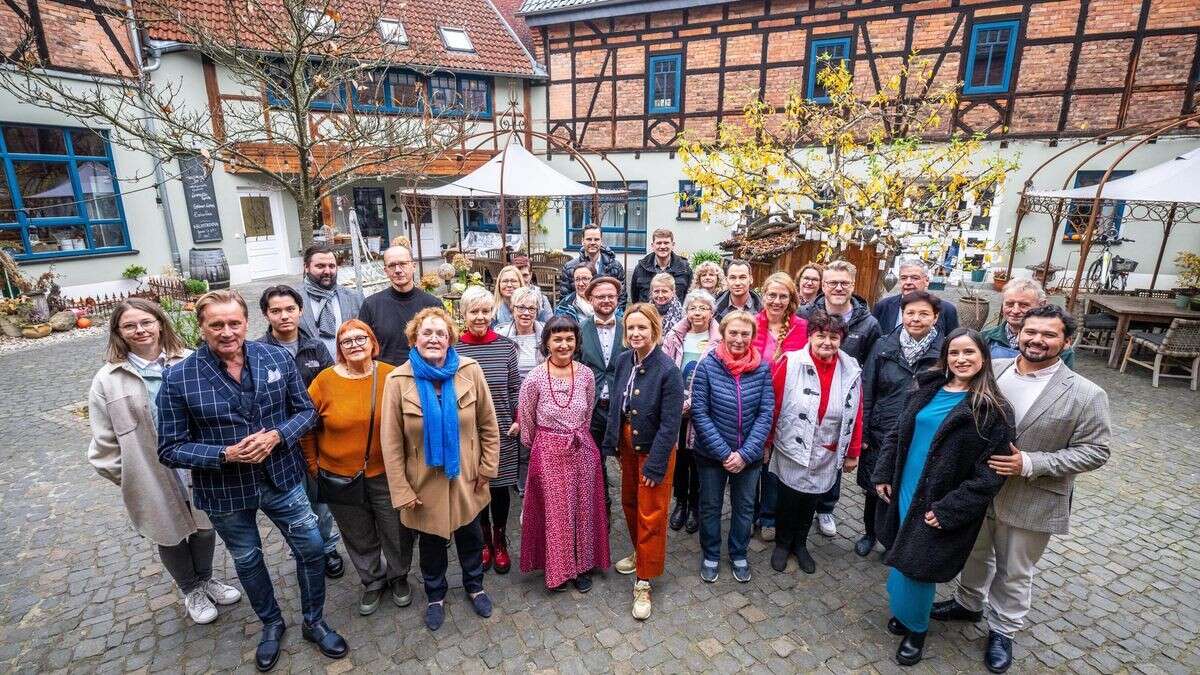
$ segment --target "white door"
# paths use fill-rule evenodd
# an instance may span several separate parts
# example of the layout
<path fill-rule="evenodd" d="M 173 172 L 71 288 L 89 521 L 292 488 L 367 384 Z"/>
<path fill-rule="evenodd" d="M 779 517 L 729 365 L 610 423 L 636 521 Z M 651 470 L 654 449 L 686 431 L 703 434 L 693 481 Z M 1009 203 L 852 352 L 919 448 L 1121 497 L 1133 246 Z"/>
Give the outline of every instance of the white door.
<path fill-rule="evenodd" d="M 252 279 L 281 275 L 287 273 L 287 242 L 286 231 L 281 214 L 281 206 L 278 194 L 270 192 L 240 192 L 239 196 L 250 274 Z"/>

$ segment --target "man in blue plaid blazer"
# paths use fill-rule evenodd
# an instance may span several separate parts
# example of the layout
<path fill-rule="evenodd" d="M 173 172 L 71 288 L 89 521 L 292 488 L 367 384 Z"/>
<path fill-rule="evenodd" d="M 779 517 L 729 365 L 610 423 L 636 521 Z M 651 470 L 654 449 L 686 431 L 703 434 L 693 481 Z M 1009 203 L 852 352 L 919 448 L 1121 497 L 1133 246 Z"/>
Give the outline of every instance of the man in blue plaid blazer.
<path fill-rule="evenodd" d="M 192 470 L 195 505 L 206 512 L 234 561 L 238 576 L 264 628 L 256 653 L 256 668 L 269 671 L 277 661 L 285 625 L 262 554 L 262 544 L 257 525 L 257 511 L 262 510 L 281 531 L 296 559 L 304 621 L 303 638 L 316 643 L 324 655 L 340 659 L 349 651 L 345 641 L 323 621 L 325 546 L 304 489 L 305 466 L 298 440 L 315 424 L 316 413 L 290 353 L 281 347 L 246 341 L 248 319 L 246 303 L 235 291 L 213 291 L 198 300 L 196 310 L 204 343 L 189 357 L 166 371 L 157 400 L 160 462 L 169 467 Z"/>

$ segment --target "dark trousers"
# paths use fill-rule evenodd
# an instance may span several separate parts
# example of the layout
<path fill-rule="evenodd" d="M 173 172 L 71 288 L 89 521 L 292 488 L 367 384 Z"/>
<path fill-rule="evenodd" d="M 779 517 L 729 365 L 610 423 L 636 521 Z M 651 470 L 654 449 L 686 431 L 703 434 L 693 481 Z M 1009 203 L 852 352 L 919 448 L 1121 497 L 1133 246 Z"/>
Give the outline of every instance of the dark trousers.
<path fill-rule="evenodd" d="M 776 527 L 776 515 L 779 509 L 778 500 L 779 481 L 777 477 L 768 470 L 767 464 L 763 463 L 759 471 L 760 477 L 757 484 L 758 488 L 755 499 L 754 516 L 754 524 L 760 527 Z"/>
<path fill-rule="evenodd" d="M 419 536 L 419 563 L 423 578 L 424 589 L 429 603 L 435 603 L 444 600 L 448 587 L 446 576 L 448 565 L 448 552 L 447 539 L 429 533 L 421 532 Z M 483 543 L 482 530 L 478 517 L 452 532 L 462 572 L 464 590 L 470 595 L 483 591 L 483 579 L 482 556 Z"/>
<path fill-rule="evenodd" d="M 363 506 L 332 504 L 328 505 L 336 521 L 349 556 L 366 590 L 378 590 L 398 579 L 405 578 L 411 569 L 414 544 L 414 532 L 401 523 L 398 510 L 393 507 L 386 475 L 365 478 L 368 503 Z"/>
<path fill-rule="evenodd" d="M 876 512 L 882 502 L 875 492 L 871 491 L 864 491 L 864 512 L 863 516 L 864 534 L 872 539 L 877 539 L 875 524 Z"/>
<path fill-rule="evenodd" d="M 607 418 L 609 407 L 609 401 L 598 401 L 592 414 L 589 431 L 598 448 L 602 448 L 607 424 Z M 607 458 L 602 453 L 600 464 L 603 481 L 606 511 L 611 513 L 612 502 L 607 464 Z"/>
<path fill-rule="evenodd" d="M 197 531 L 181 542 L 172 546 L 158 546 L 160 557 L 164 567 L 184 594 L 188 594 L 198 588 L 212 577 L 216 532 L 210 528 Z"/>
<path fill-rule="evenodd" d="M 699 476 L 692 448 L 686 447 L 686 442 L 688 422 L 684 421 L 682 427 L 676 453 L 676 462 L 673 480 L 673 491 L 676 504 L 683 507 L 689 512 L 698 512 L 700 496 Z"/>
<path fill-rule="evenodd" d="M 839 471 L 836 476 L 834 485 L 830 489 L 820 496 L 817 504 L 816 513 L 821 514 L 832 514 L 840 496 L 840 492 L 842 477 L 842 473 Z"/>
<path fill-rule="evenodd" d="M 497 530 L 505 530 L 509 516 L 511 499 L 510 488 L 506 487 L 490 487 L 491 500 L 488 506 L 483 509 L 480 514 L 481 528 L 486 529 L 494 526 Z"/>
<path fill-rule="evenodd" d="M 752 528 L 754 499 L 759 468 L 757 464 L 744 467 L 742 471 L 736 474 L 728 472 L 720 463 L 700 457 L 696 463 L 700 484 L 699 503 L 700 525 L 699 536 L 704 559 L 710 561 L 720 561 L 721 512 L 723 507 L 726 482 L 729 486 L 731 512 L 727 545 L 730 561 L 745 560 Z"/>
<path fill-rule="evenodd" d="M 776 534 L 776 546 L 793 552 L 806 547 L 808 535 L 821 495 L 802 493 L 794 490 L 778 480 L 778 516 Z"/>
<path fill-rule="evenodd" d="M 282 613 L 276 601 L 272 583 L 262 553 L 262 543 L 257 522 L 257 513 L 261 510 L 282 534 L 295 558 L 304 621 L 308 626 L 322 621 L 325 596 L 325 544 L 318 529 L 317 518 L 311 508 L 302 482 L 285 492 L 277 489 L 264 479 L 258 483 L 259 507 L 228 512 L 207 512 L 210 519 L 234 561 L 238 576 L 255 612 L 264 625 L 282 623 Z"/>

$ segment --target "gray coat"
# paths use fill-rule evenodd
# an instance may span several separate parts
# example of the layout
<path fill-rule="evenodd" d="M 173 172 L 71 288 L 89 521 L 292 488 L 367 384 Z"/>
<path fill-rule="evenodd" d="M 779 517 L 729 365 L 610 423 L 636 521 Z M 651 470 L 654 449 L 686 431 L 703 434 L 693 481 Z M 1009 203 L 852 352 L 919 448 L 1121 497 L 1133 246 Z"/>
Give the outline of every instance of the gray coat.
<path fill-rule="evenodd" d="M 88 459 L 99 474 L 120 487 L 125 508 L 136 532 L 157 544 L 167 546 L 178 544 L 199 529 L 211 529 L 212 525 L 204 513 L 191 504 L 188 486 L 183 484 L 178 472 L 161 464 L 157 455 L 158 437 L 149 407 L 148 390 L 142 379 L 128 362 L 105 364 L 94 377 L 88 396 L 89 420 L 93 436 L 88 451 Z M 174 365 L 188 356 L 187 353 L 168 359 L 168 365 Z"/>
<path fill-rule="evenodd" d="M 1064 366 L 1057 371 L 1017 426 L 1014 445 L 1031 458 L 1032 474 L 1029 478 L 1018 476 L 1009 477 L 993 502 L 996 518 L 1005 524 L 1033 531 L 1065 535 L 1068 531 L 1075 475 L 1103 467 L 1110 455 L 1110 414 L 1107 396 L 1104 389 Z M 998 359 L 993 362 L 993 370 L 997 379 L 1015 363 L 1015 359 Z"/>
<path fill-rule="evenodd" d="M 336 284 L 334 288 L 340 310 L 342 322 L 358 317 L 365 297 L 357 291 Z M 314 304 L 304 291 L 303 283 L 294 285 L 295 290 L 300 294 L 303 300 L 302 313 L 299 327 L 302 334 L 311 338 L 320 339 L 317 326 Z M 336 358 L 336 348 L 329 356 Z"/>

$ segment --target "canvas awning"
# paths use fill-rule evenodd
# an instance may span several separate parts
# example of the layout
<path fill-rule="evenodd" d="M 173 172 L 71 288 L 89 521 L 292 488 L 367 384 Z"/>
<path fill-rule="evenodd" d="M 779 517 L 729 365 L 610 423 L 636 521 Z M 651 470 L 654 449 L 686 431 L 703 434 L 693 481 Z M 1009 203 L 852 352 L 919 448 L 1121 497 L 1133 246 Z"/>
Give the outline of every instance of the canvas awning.
<path fill-rule="evenodd" d="M 1200 203 L 1200 148 L 1182 154 L 1174 159 L 1118 179 L 1108 181 L 1101 192 L 1102 199 L 1113 201 L 1156 203 L 1174 203 L 1191 204 Z M 1037 199 L 1075 199 L 1086 200 L 1095 198 L 1098 186 L 1094 185 L 1061 190 L 1028 190 L 1026 196 Z"/>
<path fill-rule="evenodd" d="M 625 190 L 599 189 L 570 179 L 539 159 L 518 143 L 510 142 L 505 148 L 482 166 L 464 177 L 438 187 L 411 190 L 412 194 L 431 197 L 460 197 L 482 199 L 497 198 L 502 194 L 507 198 L 585 196 L 590 196 L 598 193 L 604 195 L 624 195 Z"/>

